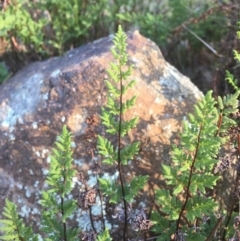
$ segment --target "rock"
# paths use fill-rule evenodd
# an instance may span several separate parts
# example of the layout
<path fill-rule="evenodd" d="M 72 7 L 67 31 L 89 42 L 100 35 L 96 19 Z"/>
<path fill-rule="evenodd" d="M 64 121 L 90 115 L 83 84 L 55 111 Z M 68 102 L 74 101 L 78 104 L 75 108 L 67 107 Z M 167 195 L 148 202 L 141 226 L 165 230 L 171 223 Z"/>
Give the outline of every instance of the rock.
<path fill-rule="evenodd" d="M 99 157 L 94 149 L 96 142 L 95 134 L 104 134 L 104 130 L 99 121 L 100 108 L 106 101 L 106 92 L 104 81 L 107 77 L 106 70 L 113 59 L 110 49 L 113 37 L 109 36 L 79 48 L 71 50 L 61 57 L 53 58 L 43 62 L 36 62 L 25 68 L 0 87 L 0 209 L 1 214 L 3 210 L 4 202 L 6 197 L 15 202 L 19 207 L 20 214 L 37 227 L 39 220 L 39 206 L 38 202 L 40 195 L 39 191 L 43 189 L 49 163 L 49 154 L 58 134 L 60 134 L 63 125 L 66 124 L 73 134 L 74 147 L 74 162 L 83 173 L 88 180 L 88 184 L 92 185 L 93 175 L 88 170 Z M 128 169 L 129 175 L 146 174 L 150 176 L 148 185 L 144 188 L 140 201 L 153 206 L 154 191 L 157 187 L 161 187 L 161 163 L 169 162 L 169 153 L 171 149 L 171 145 L 177 137 L 182 121 L 187 113 L 191 111 L 196 101 L 202 97 L 202 93 L 194 86 L 188 78 L 180 74 L 176 69 L 166 62 L 156 44 L 145 38 L 136 31 L 128 34 L 128 43 L 129 63 L 134 65 L 132 76 L 138 83 L 128 94 L 138 96 L 136 106 L 124 116 L 128 119 L 134 115 L 139 116 L 139 123 L 137 128 L 130 133 L 129 140 L 141 140 L 141 151 Z M 106 167 L 102 167 L 103 172 L 114 175 L 115 171 Z M 88 222 L 84 221 L 82 225 L 87 226 Z"/>

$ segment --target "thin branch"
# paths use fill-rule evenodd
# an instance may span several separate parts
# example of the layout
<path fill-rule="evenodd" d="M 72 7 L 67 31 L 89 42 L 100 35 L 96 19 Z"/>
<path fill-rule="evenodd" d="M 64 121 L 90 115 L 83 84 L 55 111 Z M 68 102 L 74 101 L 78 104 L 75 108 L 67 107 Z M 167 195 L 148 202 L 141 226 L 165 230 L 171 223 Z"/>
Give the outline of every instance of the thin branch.
<path fill-rule="evenodd" d="M 185 24 L 182 24 L 183 28 L 184 28 L 189 32 L 200 41 L 209 49 L 217 56 L 219 57 L 223 57 L 223 55 L 218 54 L 218 53 L 212 46 L 202 39 L 202 38 L 192 31 L 187 27 L 186 26 Z"/>

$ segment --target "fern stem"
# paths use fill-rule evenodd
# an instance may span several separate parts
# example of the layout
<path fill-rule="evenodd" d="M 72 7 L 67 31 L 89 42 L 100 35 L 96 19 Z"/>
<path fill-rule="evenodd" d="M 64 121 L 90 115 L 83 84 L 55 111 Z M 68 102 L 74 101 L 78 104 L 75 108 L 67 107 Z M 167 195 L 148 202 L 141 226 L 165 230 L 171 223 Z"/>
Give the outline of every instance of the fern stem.
<path fill-rule="evenodd" d="M 66 232 L 67 228 L 66 230 L 66 224 L 67 223 L 63 222 L 63 230 L 64 240 L 67 241 Z M 61 197 L 61 206 L 62 218 L 64 215 L 64 211 L 63 207 L 64 203 L 64 199 L 65 198 Z M 64 184 L 65 182 L 65 175 L 64 177 Z"/>
<path fill-rule="evenodd" d="M 89 217 L 90 215 L 90 220 L 92 228 L 95 233 L 97 233 L 94 225 L 92 212 L 92 208 L 90 205 L 89 210 L 90 210 L 90 214 Z"/>
<path fill-rule="evenodd" d="M 126 241 L 127 231 L 127 218 L 128 220 L 127 213 L 127 203 L 125 199 L 125 193 L 123 179 L 122 174 L 121 155 L 121 128 L 123 116 L 123 104 L 122 106 L 123 98 L 123 85 L 122 80 L 123 76 L 122 75 L 121 65 L 119 62 L 120 70 L 119 68 L 120 74 L 120 95 L 119 99 L 120 111 L 119 119 L 118 138 L 118 167 L 120 183 L 121 185 L 122 197 L 124 205 L 124 211 L 125 215 L 124 224 L 124 229 L 123 240 Z"/>
<path fill-rule="evenodd" d="M 63 177 L 63 186 L 61 192 L 62 190 L 61 197 L 61 208 L 62 218 L 64 215 L 64 197 L 62 195 L 64 192 L 64 187 L 66 184 L 66 163 L 64 162 Z M 66 223 L 64 220 L 63 225 L 63 230 L 64 240 L 67 241 L 66 233 L 67 229 L 66 227 Z"/>
<path fill-rule="evenodd" d="M 181 219 L 184 211 L 188 202 L 190 195 L 190 189 L 191 181 L 193 174 L 194 164 L 195 164 L 198 152 L 200 143 L 200 138 L 202 130 L 202 125 L 200 125 L 199 131 L 198 135 L 197 140 L 196 150 L 194 156 L 190 169 L 190 172 L 188 180 L 187 188 L 186 193 L 186 197 L 185 201 L 183 205 L 177 221 L 176 229 L 176 233 L 178 232 L 180 224 Z"/>
<path fill-rule="evenodd" d="M 212 231 L 209 235 L 205 241 L 211 241 L 214 236 L 215 235 L 223 220 L 224 216 L 221 216 L 218 220 Z M 223 240 L 225 240 L 224 238 Z"/>
<path fill-rule="evenodd" d="M 98 190 L 98 194 L 100 198 L 101 213 L 102 225 L 102 229 L 105 230 L 104 213 L 103 215 L 103 200 L 101 199 L 103 199 L 100 191 L 98 187 L 97 192 Z M 98 174 L 97 176 L 97 186 L 99 187 L 100 186 L 98 178 Z"/>

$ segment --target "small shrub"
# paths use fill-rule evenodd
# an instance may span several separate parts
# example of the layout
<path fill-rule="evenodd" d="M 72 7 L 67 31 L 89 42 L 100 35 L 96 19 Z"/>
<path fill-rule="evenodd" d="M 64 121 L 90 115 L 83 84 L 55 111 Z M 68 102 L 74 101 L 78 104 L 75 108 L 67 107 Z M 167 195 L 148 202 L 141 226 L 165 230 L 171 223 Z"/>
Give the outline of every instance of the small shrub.
<path fill-rule="evenodd" d="M 29 11 L 27 10 L 28 4 L 24 3 L 27 1 L 19 0 L 13 0 L 3 12 L 0 16 L 0 37 L 3 37 L 8 40 L 11 40 L 15 48 L 15 49 L 23 51 L 32 50 L 35 52 L 41 52 L 44 42 L 43 40 L 44 36 L 42 32 L 42 28 L 46 23 L 46 19 L 40 19 L 36 21 L 33 19 Z"/>
<path fill-rule="evenodd" d="M 90 0 L 70 0 L 66 1 L 54 0 L 48 0 L 44 1 L 40 1 L 36 4 L 36 8 L 49 15 L 50 20 L 47 27 L 49 30 L 49 36 L 46 32 L 46 36 L 48 40 L 48 44 L 57 50 L 58 54 L 62 54 L 66 50 L 73 46 L 78 46 L 83 43 L 82 38 L 88 38 L 92 27 L 97 24 L 102 13 L 106 5 L 107 0 Z"/>

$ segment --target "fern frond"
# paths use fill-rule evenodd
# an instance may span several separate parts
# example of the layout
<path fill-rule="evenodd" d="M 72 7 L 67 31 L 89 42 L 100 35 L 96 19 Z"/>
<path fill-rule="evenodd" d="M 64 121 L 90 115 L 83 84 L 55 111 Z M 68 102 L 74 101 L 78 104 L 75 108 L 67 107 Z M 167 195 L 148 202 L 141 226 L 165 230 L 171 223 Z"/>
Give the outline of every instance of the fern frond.
<path fill-rule="evenodd" d="M 97 237 L 97 241 L 112 241 L 112 238 L 111 238 L 108 230 L 105 230 L 105 231 L 98 235 Z"/>
<path fill-rule="evenodd" d="M 76 200 L 69 200 L 68 197 L 73 187 L 72 179 L 76 174 L 76 170 L 73 169 L 72 164 L 73 161 L 71 147 L 71 133 L 67 129 L 65 125 L 62 130 L 62 134 L 57 138 L 56 144 L 56 148 L 53 149 L 53 153 L 51 156 L 50 168 L 49 173 L 47 178 L 47 182 L 49 186 L 48 190 L 42 192 L 42 198 L 40 202 L 43 208 L 42 219 L 42 225 L 41 229 L 47 234 L 46 240 L 50 240 L 54 241 L 65 240 L 67 236 L 69 241 L 76 241 L 79 231 L 78 229 L 67 227 L 67 220 L 73 213 L 77 209 Z"/>
<path fill-rule="evenodd" d="M 106 127 L 106 133 L 116 135 L 117 146 L 115 149 L 111 142 L 106 138 L 98 136 L 98 145 L 97 143 L 98 153 L 104 156 L 103 163 L 110 165 L 116 165 L 119 174 L 119 178 L 118 182 L 102 178 L 99 178 L 100 190 L 109 198 L 109 202 L 114 204 L 123 202 L 124 208 L 124 218 L 125 220 L 123 240 L 126 241 L 126 237 L 128 218 L 127 203 L 132 202 L 140 189 L 145 185 L 147 177 L 143 176 L 136 177 L 128 182 L 124 182 L 124 174 L 122 169 L 124 165 L 127 165 L 139 151 L 139 143 L 137 142 L 124 147 L 122 143 L 122 139 L 132 128 L 136 127 L 139 118 L 133 118 L 129 120 L 124 120 L 124 113 L 132 107 L 134 106 L 136 100 L 136 96 L 134 96 L 124 102 L 124 94 L 137 82 L 133 80 L 128 81 L 128 78 L 131 74 L 132 70 L 132 66 L 127 66 L 128 55 L 126 51 L 127 45 L 126 41 L 127 37 L 125 33 L 122 30 L 120 25 L 118 31 L 116 34 L 113 41 L 114 45 L 111 51 L 114 57 L 116 63 L 111 63 L 108 72 L 108 74 L 111 80 L 105 80 L 108 92 L 108 97 L 106 106 L 102 109 L 102 113 L 101 117 L 103 125 Z"/>
<path fill-rule="evenodd" d="M 231 74 L 227 69 L 226 71 L 226 75 L 225 80 L 236 90 L 234 91 L 238 91 L 239 89 L 239 87 L 237 85 L 237 81 L 234 77 L 233 74 Z M 237 58 L 238 55 L 236 50 L 234 53 L 235 54 L 235 58 Z"/>
<path fill-rule="evenodd" d="M 31 228 L 30 227 L 26 227 L 22 219 L 18 216 L 17 209 L 16 205 L 12 202 L 7 199 L 6 200 L 3 215 L 6 218 L 0 220 L 0 230 L 4 232 L 4 235 L 0 236 L 0 239 L 5 241 L 10 241 L 14 240 L 19 241 L 38 241 L 38 236 L 33 234 L 33 232 Z"/>
<path fill-rule="evenodd" d="M 135 155 L 139 152 L 139 148 L 140 142 L 135 142 L 131 144 L 130 144 L 121 150 L 120 153 L 121 161 L 122 165 L 126 165 L 128 164 L 128 160 L 132 160 L 134 156 Z"/>
<path fill-rule="evenodd" d="M 97 144 L 98 152 L 105 157 L 106 157 L 103 161 L 103 163 L 107 164 L 112 165 L 117 162 L 117 152 L 115 151 L 113 146 L 110 141 L 106 138 L 99 135 L 98 136 L 98 142 Z"/>
<path fill-rule="evenodd" d="M 128 183 L 126 183 L 124 187 L 125 191 L 125 198 L 127 202 L 131 203 L 140 190 L 141 189 L 144 187 L 148 179 L 148 176 L 142 176 L 138 175 L 140 176 L 133 177 L 131 181 Z"/>

